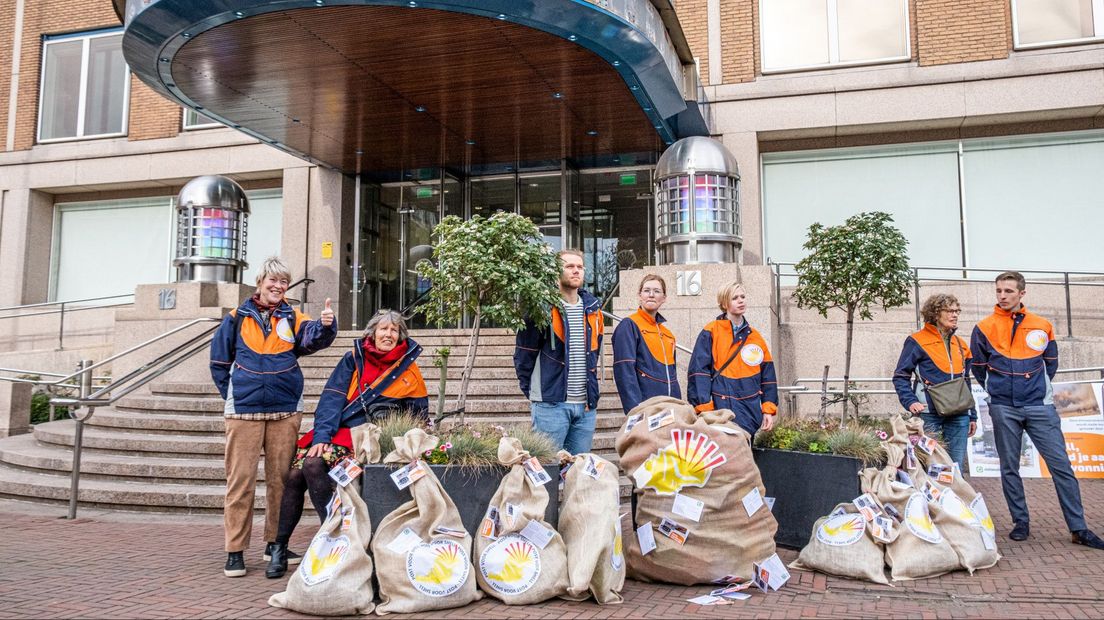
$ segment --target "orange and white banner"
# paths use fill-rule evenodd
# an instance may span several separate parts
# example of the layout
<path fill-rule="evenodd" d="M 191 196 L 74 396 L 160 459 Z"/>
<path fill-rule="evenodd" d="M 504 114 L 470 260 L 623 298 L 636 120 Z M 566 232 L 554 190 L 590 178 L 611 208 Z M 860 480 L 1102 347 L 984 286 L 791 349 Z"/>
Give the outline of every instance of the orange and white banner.
<path fill-rule="evenodd" d="M 1059 414 L 1067 452 L 1072 467 L 1077 478 L 1104 478 L 1104 382 L 1088 383 L 1053 383 L 1054 403 Z M 979 415 L 979 425 L 976 435 L 968 440 L 968 460 L 970 475 L 974 477 L 995 477 L 1001 475 L 992 424 L 984 391 L 975 385 L 974 394 Z M 1022 477 L 1049 477 L 1049 473 L 1038 452 L 1025 432 L 1020 461 L 1020 473 Z"/>

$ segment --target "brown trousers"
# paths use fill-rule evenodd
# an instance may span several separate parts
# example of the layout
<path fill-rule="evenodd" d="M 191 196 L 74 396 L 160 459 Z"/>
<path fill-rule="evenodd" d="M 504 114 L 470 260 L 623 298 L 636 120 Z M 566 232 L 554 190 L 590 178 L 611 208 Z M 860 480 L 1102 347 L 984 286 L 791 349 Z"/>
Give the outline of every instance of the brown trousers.
<path fill-rule="evenodd" d="M 266 503 L 264 541 L 271 542 L 276 539 L 281 500 L 286 479 L 296 448 L 302 413 L 277 421 L 254 421 L 225 419 L 226 446 L 225 453 L 225 465 L 227 484 L 224 508 L 225 551 L 237 552 L 248 550 L 253 522 L 253 511 L 258 463 L 263 449 L 265 460 Z"/>

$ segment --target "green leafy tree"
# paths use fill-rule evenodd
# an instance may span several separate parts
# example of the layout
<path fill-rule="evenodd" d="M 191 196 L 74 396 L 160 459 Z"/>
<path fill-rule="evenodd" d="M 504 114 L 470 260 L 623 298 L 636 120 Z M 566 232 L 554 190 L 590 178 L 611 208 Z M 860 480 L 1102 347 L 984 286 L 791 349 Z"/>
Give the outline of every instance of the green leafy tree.
<path fill-rule="evenodd" d="M 847 418 L 848 412 L 853 333 L 856 315 L 863 320 L 873 320 L 871 306 L 880 305 L 884 310 L 908 304 L 912 277 L 908 264 L 907 241 L 900 231 L 892 225 L 893 218 L 886 212 L 867 212 L 850 217 L 841 225 L 829 227 L 816 223 L 810 226 L 804 248 L 808 253 L 796 266 L 799 281 L 793 295 L 800 308 L 814 308 L 826 319 L 829 309 L 838 308 L 846 314 L 846 339 L 843 396 L 843 420 Z"/>
<path fill-rule="evenodd" d="M 474 364 L 481 324 L 488 321 L 512 329 L 521 329 L 529 316 L 541 326 L 549 322 L 548 308 L 560 300 L 557 285 L 561 271 L 558 255 L 544 240 L 532 220 L 516 214 L 497 213 L 486 219 L 477 215 L 466 221 L 454 216 L 445 217 L 432 231 L 435 242 L 431 261 L 421 260 L 416 267 L 418 274 L 433 283 L 424 306 L 427 320 L 438 325 L 455 324 L 467 314 L 472 318 L 472 329 L 462 374 L 456 410 L 463 421 L 468 386 Z"/>

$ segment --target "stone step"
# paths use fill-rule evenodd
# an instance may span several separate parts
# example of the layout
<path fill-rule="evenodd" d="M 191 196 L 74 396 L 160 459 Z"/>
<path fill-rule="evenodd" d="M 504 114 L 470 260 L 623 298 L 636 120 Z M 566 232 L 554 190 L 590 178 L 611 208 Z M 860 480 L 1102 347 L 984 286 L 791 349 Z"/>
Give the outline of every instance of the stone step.
<path fill-rule="evenodd" d="M 121 432 L 116 429 L 107 429 L 86 425 L 83 434 L 83 444 L 86 449 L 100 450 L 115 453 L 151 453 L 167 456 L 191 455 L 221 458 L 224 453 L 224 437 L 220 435 L 193 434 L 187 435 L 172 435 L 136 432 Z M 74 442 L 75 422 L 70 419 L 34 425 L 33 437 L 41 443 L 66 446 L 72 446 Z"/>
<path fill-rule="evenodd" d="M 113 407 L 119 411 L 130 411 L 135 412 L 148 411 L 171 415 L 179 414 L 222 415 L 224 408 L 223 400 L 214 397 L 202 398 L 181 398 L 165 396 L 140 396 L 123 398 Z M 478 413 L 506 413 L 530 411 L 530 402 L 517 392 L 510 394 L 487 394 L 482 398 L 469 398 L 465 407 L 467 412 Z M 621 411 L 620 401 L 616 393 L 606 393 L 599 398 L 598 411 Z M 304 412 L 312 414 L 317 406 L 317 399 L 307 398 L 304 401 Z M 449 398 L 446 402 L 446 409 L 452 408 L 455 402 Z M 435 407 L 436 395 L 430 398 L 431 407 Z"/>
<path fill-rule="evenodd" d="M 78 494 L 78 501 L 80 506 L 135 511 L 166 512 L 193 514 L 217 514 L 222 512 L 225 494 L 225 485 L 207 484 L 155 483 L 121 480 L 82 478 Z M 70 496 L 70 475 L 52 474 L 26 470 L 0 463 L 0 497 L 28 499 L 38 502 L 67 503 Z M 265 500 L 264 484 L 258 484 L 254 501 L 254 509 L 263 509 Z"/>

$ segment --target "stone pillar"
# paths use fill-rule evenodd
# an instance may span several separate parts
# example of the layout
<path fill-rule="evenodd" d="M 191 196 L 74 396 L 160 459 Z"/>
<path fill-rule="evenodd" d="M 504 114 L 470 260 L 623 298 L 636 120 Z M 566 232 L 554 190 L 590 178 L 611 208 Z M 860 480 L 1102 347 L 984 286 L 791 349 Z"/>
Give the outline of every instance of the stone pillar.
<path fill-rule="evenodd" d="M 13 383 L 5 381 L 0 381 L 0 438 L 27 433 L 31 431 L 30 420 L 30 413 L 32 393 L 32 385 L 23 383 Z"/>
<path fill-rule="evenodd" d="M 0 306 L 13 306 L 47 301 L 53 218 L 53 195 L 22 188 L 1 191 L 3 203 L 0 212 L 0 265 L 19 265 L 20 268 L 0 269 Z"/>

